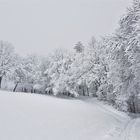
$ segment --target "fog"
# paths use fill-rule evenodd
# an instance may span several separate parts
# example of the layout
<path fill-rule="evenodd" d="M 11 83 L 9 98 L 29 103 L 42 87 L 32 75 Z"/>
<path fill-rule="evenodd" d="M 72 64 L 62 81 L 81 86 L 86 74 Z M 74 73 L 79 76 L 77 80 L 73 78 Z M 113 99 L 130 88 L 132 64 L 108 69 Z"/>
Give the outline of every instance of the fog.
<path fill-rule="evenodd" d="M 132 0 L 68 0 L 9 0 L 0 0 L 0 40 L 4 40 L 8 41 L 14 45 L 18 53 L 23 54 L 34 53 L 42 55 L 46 55 L 47 53 L 52 51 L 57 48 L 71 49 L 78 41 L 82 41 L 85 45 L 89 41 L 92 36 L 94 36 L 98 38 L 103 35 L 107 35 L 112 33 L 117 27 L 118 22 L 121 16 L 125 13 L 126 9 L 131 3 Z"/>

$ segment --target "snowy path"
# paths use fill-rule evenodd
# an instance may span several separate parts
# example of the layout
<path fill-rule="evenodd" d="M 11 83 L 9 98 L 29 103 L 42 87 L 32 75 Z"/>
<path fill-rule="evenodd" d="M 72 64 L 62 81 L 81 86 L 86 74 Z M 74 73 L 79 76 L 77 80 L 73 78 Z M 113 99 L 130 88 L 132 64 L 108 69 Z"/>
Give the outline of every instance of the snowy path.
<path fill-rule="evenodd" d="M 115 136 L 114 139 L 116 140 L 120 139 L 118 140 L 140 140 L 140 118 L 133 119 L 127 118 L 126 119 L 126 120 L 121 123 L 123 123 L 122 127 L 118 128 L 119 129 L 115 128 L 117 129 L 113 132 L 113 130 L 111 134 L 114 135 L 112 134 L 117 134 L 117 133 L 119 134 Z M 120 112 L 119 114 L 114 110 L 113 112 L 111 108 L 109 110 L 109 107 L 106 108 L 106 106 L 100 105 L 101 103 L 99 104 L 98 102 L 98 106 L 102 107 L 99 109 L 104 109 L 106 113 L 110 114 L 110 115 L 116 119 L 116 120 L 121 121 L 120 119 L 121 117 L 119 116 L 121 116 Z M 110 138 L 111 140 L 111 137 Z"/>
<path fill-rule="evenodd" d="M 140 136 L 139 132 L 140 128 L 140 119 L 131 120 L 126 114 L 118 111 L 111 107 L 100 102 L 95 99 L 89 99 L 81 101 L 82 100 L 70 100 L 62 99 L 40 95 L 31 94 L 9 93 L 1 91 L 0 92 L 0 140 L 140 140 Z"/>
<path fill-rule="evenodd" d="M 127 125 L 122 134 L 122 138 L 120 139 L 125 140 L 140 140 L 140 119 L 138 118 L 136 119 L 130 120 Z"/>

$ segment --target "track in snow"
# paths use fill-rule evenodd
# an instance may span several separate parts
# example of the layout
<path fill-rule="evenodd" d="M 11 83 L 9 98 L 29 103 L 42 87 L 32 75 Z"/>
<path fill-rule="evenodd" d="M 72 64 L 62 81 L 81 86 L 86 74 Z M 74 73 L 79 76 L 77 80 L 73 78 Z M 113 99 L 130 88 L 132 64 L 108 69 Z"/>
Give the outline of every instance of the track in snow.
<path fill-rule="evenodd" d="M 133 119 L 128 122 L 123 132 L 122 133 L 121 140 L 140 140 L 140 120 L 138 117 L 137 119 Z"/>
<path fill-rule="evenodd" d="M 116 110 L 108 106 L 102 104 L 104 103 L 96 101 L 93 103 L 98 105 L 97 106 L 100 110 L 104 111 L 104 113 L 109 115 L 113 117 L 118 123 L 122 123 L 122 125 L 116 126 L 110 131 L 109 131 L 105 137 L 105 140 L 140 140 L 140 118 L 131 119 L 130 117 L 124 115 L 123 113 Z"/>

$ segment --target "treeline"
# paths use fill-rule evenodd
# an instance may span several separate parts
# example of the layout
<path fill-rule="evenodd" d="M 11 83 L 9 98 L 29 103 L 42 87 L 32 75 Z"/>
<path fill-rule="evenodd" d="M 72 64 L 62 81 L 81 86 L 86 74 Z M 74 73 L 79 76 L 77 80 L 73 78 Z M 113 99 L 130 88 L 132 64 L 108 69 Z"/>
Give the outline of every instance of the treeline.
<path fill-rule="evenodd" d="M 119 27 L 113 35 L 107 37 L 103 37 L 98 41 L 93 37 L 89 44 L 85 46 L 80 42 L 75 45 L 73 51 L 70 52 L 65 50 L 57 50 L 50 55 L 45 57 L 40 57 L 32 55 L 26 57 L 22 57 L 14 53 L 14 49 L 11 44 L 3 41 L 0 42 L 0 86 L 3 79 L 7 79 L 15 83 L 12 90 L 16 91 L 20 90 L 26 92 L 36 92 L 45 94 L 62 95 L 76 97 L 80 95 L 87 96 L 95 96 L 102 100 L 108 101 L 110 103 L 122 110 L 137 113 L 135 112 L 140 112 L 140 0 L 133 0 L 133 5 L 129 8 L 127 10 L 126 14 L 120 19 L 119 23 Z M 19 90 L 19 84 L 21 88 Z"/>

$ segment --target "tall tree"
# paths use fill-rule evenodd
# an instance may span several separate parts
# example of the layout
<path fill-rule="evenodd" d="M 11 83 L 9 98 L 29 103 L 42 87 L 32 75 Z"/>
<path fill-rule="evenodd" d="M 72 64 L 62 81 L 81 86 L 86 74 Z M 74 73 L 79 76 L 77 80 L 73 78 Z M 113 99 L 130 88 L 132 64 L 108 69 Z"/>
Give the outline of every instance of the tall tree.
<path fill-rule="evenodd" d="M 4 76 L 8 73 L 10 73 L 13 68 L 14 68 L 15 62 L 15 58 L 14 47 L 9 43 L 4 41 L 0 41 L 0 87 L 1 89 L 2 80 Z"/>

